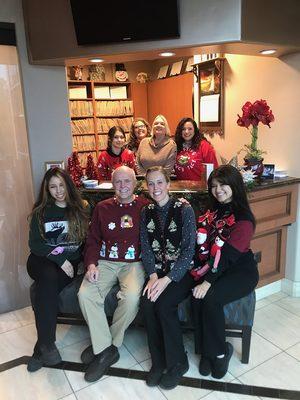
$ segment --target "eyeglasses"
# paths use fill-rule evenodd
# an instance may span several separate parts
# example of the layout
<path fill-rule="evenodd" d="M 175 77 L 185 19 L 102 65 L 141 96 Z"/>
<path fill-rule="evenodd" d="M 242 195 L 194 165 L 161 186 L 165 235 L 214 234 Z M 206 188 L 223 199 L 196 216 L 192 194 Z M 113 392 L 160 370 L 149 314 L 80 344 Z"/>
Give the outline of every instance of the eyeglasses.
<path fill-rule="evenodd" d="M 147 127 L 143 124 L 144 125 L 134 126 L 134 129 L 144 128 Z"/>

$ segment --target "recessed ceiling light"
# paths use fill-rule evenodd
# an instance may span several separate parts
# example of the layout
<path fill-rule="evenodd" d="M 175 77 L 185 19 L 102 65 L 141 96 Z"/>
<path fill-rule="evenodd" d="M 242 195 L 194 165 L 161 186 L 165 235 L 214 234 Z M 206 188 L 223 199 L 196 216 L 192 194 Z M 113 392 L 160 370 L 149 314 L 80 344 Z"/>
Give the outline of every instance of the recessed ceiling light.
<path fill-rule="evenodd" d="M 263 55 L 267 55 L 274 54 L 276 51 L 276 49 L 266 49 L 268 50 L 263 50 L 259 52 Z"/>
<path fill-rule="evenodd" d="M 175 53 L 173 52 L 163 52 L 159 54 L 160 56 L 165 57 L 171 57 L 175 55 Z"/>
<path fill-rule="evenodd" d="M 94 59 L 90 59 L 89 61 L 95 63 L 99 63 L 104 62 L 104 60 L 100 58 L 92 58 Z"/>

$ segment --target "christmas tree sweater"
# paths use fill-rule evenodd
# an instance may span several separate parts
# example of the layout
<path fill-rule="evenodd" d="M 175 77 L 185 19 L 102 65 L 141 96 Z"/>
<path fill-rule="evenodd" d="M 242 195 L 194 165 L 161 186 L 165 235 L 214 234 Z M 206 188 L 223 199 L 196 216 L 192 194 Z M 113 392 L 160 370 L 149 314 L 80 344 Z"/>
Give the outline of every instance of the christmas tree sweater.
<path fill-rule="evenodd" d="M 110 149 L 103 151 L 99 155 L 97 165 L 100 180 L 111 180 L 111 175 L 114 170 L 119 167 L 123 165 L 130 167 L 134 170 L 135 168 L 135 157 L 133 152 L 127 149 L 123 149 L 119 155 L 114 154 Z"/>
<path fill-rule="evenodd" d="M 166 253 L 171 262 L 170 269 L 166 274 L 172 281 L 179 282 L 191 267 L 195 249 L 195 231 L 196 227 L 194 211 L 190 205 L 180 204 L 181 216 L 181 225 L 177 227 L 175 222 L 178 218 L 174 219 L 177 209 L 179 201 L 175 201 L 171 198 L 165 205 L 161 207 L 156 204 L 152 204 L 147 206 L 152 208 L 150 216 L 155 212 L 159 221 L 161 221 L 161 230 L 164 234 L 163 240 L 156 240 L 153 244 L 152 235 L 148 233 L 155 228 L 155 221 L 148 221 L 148 211 L 146 208 L 142 210 L 141 221 L 141 234 L 142 262 L 148 276 L 155 272 L 160 275 L 161 271 L 160 249 L 154 247 L 156 241 L 156 246 L 161 246 L 162 241 L 165 241 Z M 171 239 L 172 234 L 177 232 L 181 229 L 180 236 L 181 239 L 178 248 L 173 248 L 171 241 L 168 244 L 168 235 Z"/>
<path fill-rule="evenodd" d="M 36 214 L 33 214 L 30 225 L 29 240 L 29 246 L 32 253 L 38 256 L 43 256 L 52 261 L 60 267 L 66 260 L 72 261 L 73 260 L 77 260 L 81 254 L 80 247 L 82 242 L 70 241 L 68 238 L 68 221 L 66 217 L 66 208 L 59 207 L 53 203 L 46 206 L 43 218 L 43 225 L 44 235 L 41 234 Z"/>
<path fill-rule="evenodd" d="M 212 211 L 208 210 L 204 215 L 200 216 L 198 220 L 197 241 L 195 260 L 196 267 L 190 272 L 196 280 L 202 278 L 212 284 L 229 268 L 242 268 L 246 265 L 256 267 L 256 262 L 253 254 L 250 248 L 250 242 L 254 233 L 254 227 L 249 215 L 245 212 L 233 213 L 231 204 L 220 205 L 217 210 Z"/>
<path fill-rule="evenodd" d="M 102 259 L 113 261 L 135 262 L 140 260 L 140 242 L 139 238 L 140 228 L 140 215 L 141 209 L 150 202 L 143 197 L 135 196 L 135 198 L 131 203 L 123 204 L 118 202 L 116 198 L 107 199 L 98 203 L 94 210 L 85 248 L 85 253 L 84 262 L 86 267 L 91 264 L 97 265 L 98 261 Z"/>

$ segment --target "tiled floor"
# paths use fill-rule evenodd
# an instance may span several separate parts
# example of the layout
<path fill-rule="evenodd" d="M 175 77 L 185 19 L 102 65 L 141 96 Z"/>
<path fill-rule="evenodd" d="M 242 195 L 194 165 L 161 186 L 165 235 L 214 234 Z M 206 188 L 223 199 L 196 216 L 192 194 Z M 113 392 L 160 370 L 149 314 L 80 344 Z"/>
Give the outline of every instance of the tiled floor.
<path fill-rule="evenodd" d="M 293 398 L 300 398 L 300 302 L 300 298 L 292 298 L 280 292 L 257 302 L 252 339 L 250 360 L 249 364 L 240 364 L 241 344 L 239 339 L 230 339 L 235 349 L 227 375 L 223 378 L 223 382 L 245 385 L 285 389 L 292 391 L 299 391 Z M 245 400 L 270 399 L 270 397 L 259 397 L 255 395 L 245 395 L 221 391 L 182 386 L 170 391 L 164 391 L 157 388 L 148 388 L 143 380 L 106 376 L 94 384 L 88 384 L 83 378 L 82 372 L 45 368 L 31 374 L 27 372 L 25 364 L 0 372 L 0 399 L 13 400 L 57 399 L 72 400 L 116 399 L 123 400 L 147 399 L 164 400 L 196 400 L 200 399 L 211 400 Z M 33 315 L 30 307 L 22 310 L 0 315 L 0 364 L 31 354 L 36 337 Z M 127 331 L 124 343 L 120 350 L 120 360 L 114 367 L 143 371 L 148 370 L 150 366 L 149 354 L 144 330 L 131 328 Z M 58 325 L 57 341 L 63 360 L 79 363 L 81 351 L 90 343 L 88 329 L 79 326 Z M 185 343 L 190 365 L 187 377 L 201 378 L 198 372 L 198 356 L 194 355 L 192 334 L 185 334 Z"/>

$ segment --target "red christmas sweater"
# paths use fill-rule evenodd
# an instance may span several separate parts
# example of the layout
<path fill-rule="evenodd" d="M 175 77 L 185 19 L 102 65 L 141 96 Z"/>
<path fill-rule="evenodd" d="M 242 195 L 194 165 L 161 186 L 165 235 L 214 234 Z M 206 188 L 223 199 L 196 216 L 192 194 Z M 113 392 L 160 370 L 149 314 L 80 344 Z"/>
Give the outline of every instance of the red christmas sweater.
<path fill-rule="evenodd" d="M 201 181 L 201 174 L 204 169 L 202 163 L 210 163 L 214 164 L 214 168 L 218 168 L 218 163 L 216 157 L 215 150 L 209 142 L 205 140 L 201 140 L 198 149 L 184 149 L 177 153 L 176 161 L 175 166 L 175 172 L 178 180 L 188 180 Z"/>
<path fill-rule="evenodd" d="M 127 149 L 123 149 L 119 155 L 114 154 L 111 150 L 107 150 L 103 151 L 99 154 L 97 165 L 98 169 L 99 177 L 100 180 L 111 180 L 111 175 L 114 170 L 119 167 L 123 165 L 130 167 L 130 168 L 135 169 L 135 157 L 133 152 Z"/>
<path fill-rule="evenodd" d="M 140 253 L 141 253 L 139 236 L 140 234 L 140 215 L 141 209 L 150 201 L 142 197 L 136 196 L 132 202 L 127 204 L 121 204 L 114 198 L 107 199 L 98 203 L 95 208 L 93 213 L 92 220 L 86 242 L 84 254 L 84 262 L 86 267 L 90 264 L 97 264 L 99 259 L 103 259 L 113 261 L 135 262 L 140 260 Z"/>

